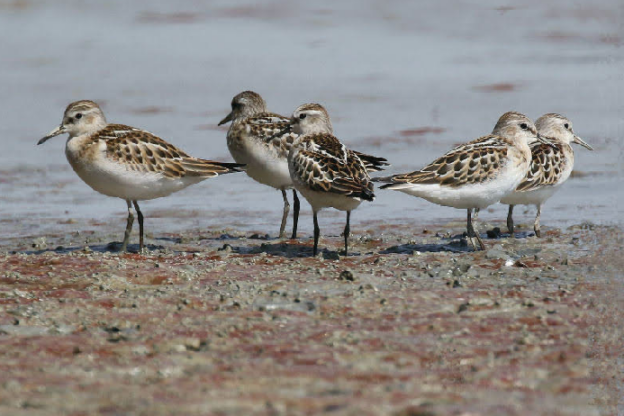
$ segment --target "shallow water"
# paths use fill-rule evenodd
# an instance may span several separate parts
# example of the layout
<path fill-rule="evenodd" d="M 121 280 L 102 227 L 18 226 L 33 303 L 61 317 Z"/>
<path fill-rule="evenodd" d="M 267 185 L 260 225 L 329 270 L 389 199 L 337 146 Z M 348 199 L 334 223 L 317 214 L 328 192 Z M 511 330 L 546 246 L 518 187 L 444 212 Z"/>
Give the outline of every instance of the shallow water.
<path fill-rule="evenodd" d="M 228 111 L 231 97 L 246 88 L 262 93 L 272 111 L 288 114 L 301 102 L 320 102 L 329 109 L 337 136 L 356 149 L 388 158 L 392 163 L 391 174 L 419 168 L 454 145 L 489 132 L 501 113 L 514 109 L 535 118 L 546 112 L 560 112 L 573 120 L 576 132 L 595 148 L 594 153 L 578 148 L 574 177 L 545 206 L 542 217 L 543 226 L 564 226 L 585 221 L 603 224 L 622 224 L 624 216 L 623 152 L 624 120 L 623 33 L 624 7 L 619 0 L 602 0 L 579 6 L 563 0 L 546 3 L 526 1 L 511 8 L 500 8 L 498 2 L 427 3 L 371 0 L 366 2 L 249 2 L 145 1 L 129 2 L 0 0 L 0 24 L 3 34 L 0 63 L 2 122 L 0 128 L 4 152 L 0 153 L 0 218 L 3 238 L 73 231 L 84 221 L 123 228 L 125 203 L 97 194 L 79 180 L 65 160 L 61 136 L 38 148 L 34 143 L 59 123 L 66 104 L 77 99 L 92 99 L 101 103 L 109 121 L 144 127 L 197 156 L 231 161 L 225 142 L 226 130 L 215 125 Z M 230 226 L 276 234 L 282 206 L 280 194 L 239 174 L 209 180 L 167 198 L 142 203 L 149 229 L 157 233 L 200 227 Z M 369 220 L 427 222 L 452 218 L 462 219 L 465 213 L 397 193 L 380 191 L 374 204 L 365 204 L 354 214 L 354 225 Z M 497 205 L 481 215 L 486 220 L 505 219 L 506 206 Z M 341 213 L 323 213 L 320 223 L 337 227 L 343 220 Z M 306 202 L 300 226 L 305 234 L 312 230 Z M 531 221 L 533 215 L 519 210 L 517 222 Z"/>

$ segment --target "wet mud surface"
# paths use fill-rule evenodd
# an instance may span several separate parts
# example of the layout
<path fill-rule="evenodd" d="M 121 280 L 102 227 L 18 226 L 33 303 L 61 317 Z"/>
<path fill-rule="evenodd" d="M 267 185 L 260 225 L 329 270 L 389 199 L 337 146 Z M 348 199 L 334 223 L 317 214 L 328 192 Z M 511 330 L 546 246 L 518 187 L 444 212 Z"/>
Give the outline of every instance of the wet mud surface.
<path fill-rule="evenodd" d="M 355 224 L 350 257 L 339 255 L 342 239 L 331 226 L 321 240 L 322 255 L 312 258 L 310 237 L 304 232 L 299 240 L 278 240 L 265 235 L 225 230 L 149 236 L 147 253 L 116 254 L 113 233 L 92 233 L 87 244 L 79 233 L 13 241 L 1 248 L 0 269 L 0 408 L 1 414 L 274 415 L 310 414 L 363 415 L 581 415 L 617 414 L 622 405 L 622 372 L 615 364 L 623 357 L 622 236 L 620 228 L 582 224 L 562 230 L 546 227 L 540 240 L 525 232 L 515 238 L 486 239 L 487 251 L 474 254 L 466 247 L 460 222 L 424 227 L 387 225 L 372 222 Z M 483 224 L 484 231 L 503 224 Z"/>

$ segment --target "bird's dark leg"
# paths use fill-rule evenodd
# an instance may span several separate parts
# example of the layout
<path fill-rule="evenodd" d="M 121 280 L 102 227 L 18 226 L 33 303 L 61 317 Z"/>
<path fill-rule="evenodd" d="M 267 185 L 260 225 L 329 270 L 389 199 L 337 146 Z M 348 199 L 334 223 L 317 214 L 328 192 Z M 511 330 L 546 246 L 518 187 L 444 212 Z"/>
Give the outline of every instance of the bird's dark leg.
<path fill-rule="evenodd" d="M 141 211 L 137 201 L 133 201 L 134 206 L 138 216 L 138 219 L 140 231 L 140 246 L 139 251 L 142 252 L 144 248 L 144 217 Z"/>
<path fill-rule="evenodd" d="M 472 225 L 471 215 L 472 211 L 471 209 L 467 209 L 467 239 L 470 244 L 472 248 L 476 250 L 476 247 L 473 236 L 474 236 L 474 231 Z"/>
<path fill-rule="evenodd" d="M 300 201 L 298 197 L 297 193 L 295 189 L 293 189 L 294 208 L 293 219 L 293 229 L 291 238 L 296 240 L 297 236 L 297 232 L 298 222 L 300 207 Z"/>
<path fill-rule="evenodd" d="M 513 214 L 514 205 L 509 205 L 509 207 L 507 219 L 507 227 L 511 238 L 515 237 L 514 229 Z"/>
<path fill-rule="evenodd" d="M 538 204 L 537 207 L 537 212 L 534 224 L 534 230 L 536 237 L 540 238 L 541 237 L 540 226 L 541 208 L 541 204 Z"/>
<path fill-rule="evenodd" d="M 467 232 L 468 238 L 474 250 L 476 251 L 485 249 L 485 246 L 477 231 L 474 226 L 472 218 L 472 209 L 467 209 Z M 476 239 L 476 244 L 475 242 Z"/>
<path fill-rule="evenodd" d="M 320 234 L 320 230 L 318 224 L 317 213 L 315 210 L 313 213 L 314 233 L 314 239 L 313 256 L 317 256 L 318 247 L 318 243 Z"/>
<path fill-rule="evenodd" d="M 475 225 L 475 219 L 471 219 L 472 224 L 472 228 L 473 232 L 478 244 L 478 250 L 485 250 L 485 245 L 483 242 Z"/>
<path fill-rule="evenodd" d="M 346 224 L 344 230 L 345 253 L 345 256 L 348 256 L 348 241 L 350 233 L 350 217 L 351 211 L 347 211 L 346 222 Z"/>
<path fill-rule="evenodd" d="M 124 252 L 127 251 L 127 248 L 129 241 L 132 228 L 134 219 L 134 216 L 132 212 L 132 205 L 130 200 L 126 200 L 128 211 L 127 226 L 125 231 L 124 238 L 121 249 L 120 251 Z"/>

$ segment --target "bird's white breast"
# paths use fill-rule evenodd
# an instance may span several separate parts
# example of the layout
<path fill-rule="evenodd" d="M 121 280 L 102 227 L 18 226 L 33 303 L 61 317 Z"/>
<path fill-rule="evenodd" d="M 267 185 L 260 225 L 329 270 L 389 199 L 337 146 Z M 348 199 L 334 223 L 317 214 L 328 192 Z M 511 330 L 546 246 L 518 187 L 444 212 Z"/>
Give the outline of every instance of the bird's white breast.
<path fill-rule="evenodd" d="M 292 188 L 292 182 L 288 168 L 288 162 L 286 158 L 280 156 L 278 152 L 271 146 L 265 144 L 250 136 L 249 132 L 242 129 L 234 129 L 234 125 L 228 134 L 228 148 L 235 161 L 246 165 L 246 172 L 248 176 L 260 183 L 279 189 Z M 230 137 L 233 135 L 237 137 Z"/>

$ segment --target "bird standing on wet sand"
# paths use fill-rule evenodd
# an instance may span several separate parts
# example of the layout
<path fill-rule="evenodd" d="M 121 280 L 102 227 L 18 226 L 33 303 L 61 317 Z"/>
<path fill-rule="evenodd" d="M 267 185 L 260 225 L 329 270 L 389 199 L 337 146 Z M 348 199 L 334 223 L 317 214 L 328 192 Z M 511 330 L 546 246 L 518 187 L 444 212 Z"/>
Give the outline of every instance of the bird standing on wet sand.
<path fill-rule="evenodd" d="M 330 207 L 347 212 L 344 234 L 345 256 L 348 256 L 348 240 L 350 232 L 350 212 L 357 208 L 363 200 L 374 201 L 373 185 L 370 180 L 369 171 L 380 170 L 382 165 L 386 165 L 385 159 L 363 154 L 350 150 L 335 137 L 327 111 L 320 104 L 303 104 L 295 110 L 291 119 L 293 130 L 301 135 L 294 143 L 288 155 L 288 166 L 294 186 L 312 206 L 314 227 L 314 243 L 313 254 L 317 255 L 320 232 L 317 215 L 321 209 Z"/>
<path fill-rule="evenodd" d="M 282 219 L 280 229 L 279 238 L 283 238 L 290 206 L 287 196 L 286 190 L 292 188 L 292 182 L 288 170 L 287 156 L 293 142 L 297 135 L 289 130 L 289 119 L 280 115 L 267 112 L 265 101 L 260 95 L 252 91 L 244 91 L 234 97 L 231 103 L 232 110 L 224 119 L 219 122 L 219 126 L 231 122 L 227 135 L 227 144 L 230 152 L 235 161 L 246 165 L 246 172 L 248 176 L 260 183 L 280 190 L 282 194 L 284 203 Z M 293 216 L 293 228 L 291 238 L 296 238 L 300 203 L 296 192 L 293 188 L 294 211 Z"/>
<path fill-rule="evenodd" d="M 555 146 L 550 146 L 537 142 L 531 144 L 532 161 L 527 174 L 515 191 L 501 199 L 501 203 L 509 205 L 507 224 L 510 235 L 514 237 L 513 209 L 515 205 L 536 205 L 537 212 L 534 224 L 535 236 L 540 237 L 540 227 L 541 205 L 556 192 L 569 177 L 572 171 L 574 163 L 574 151 L 570 144 L 576 143 L 590 150 L 594 149 L 574 133 L 571 121 L 562 115 L 549 113 L 540 117 L 535 123 L 538 133 L 549 140 Z"/>
<path fill-rule="evenodd" d="M 79 177 L 93 189 L 105 195 L 124 199 L 127 203 L 128 213 L 127 225 L 121 250 L 126 252 L 134 219 L 132 204 L 136 210 L 138 216 L 140 231 L 140 250 L 144 248 L 143 216 L 137 201 L 147 200 L 163 197 L 209 178 L 228 173 L 240 171 L 241 164 L 216 162 L 192 157 L 160 138 L 146 131 L 121 124 L 108 124 L 100 107 L 93 101 L 83 100 L 69 104 L 64 113 L 62 123 L 39 141 L 38 146 L 51 138 L 65 133 L 69 134 L 65 150 L 66 156 L 70 164 Z"/>
<path fill-rule="evenodd" d="M 227 134 L 227 144 L 231 154 L 236 162 L 246 164 L 246 174 L 258 182 L 282 191 L 284 205 L 279 237 L 283 238 L 288 215 L 290 207 L 286 193 L 287 189 L 294 188 L 288 166 L 288 154 L 295 140 L 300 135 L 291 129 L 289 118 L 273 113 L 267 112 L 266 103 L 260 95 L 252 91 L 244 91 L 235 96 L 232 100 L 231 105 L 232 110 L 219 124 L 232 123 Z M 363 160 L 369 172 L 379 171 L 387 164 L 385 159 L 361 154 L 356 152 Z M 292 239 L 296 238 L 300 203 L 296 190 L 293 189 L 294 208 Z M 331 123 L 328 117 L 327 124 L 331 134 Z"/>
<path fill-rule="evenodd" d="M 536 127 L 531 120 L 522 114 L 515 112 L 507 112 L 500 117 L 495 128 L 498 133 L 485 136 L 456 147 L 421 170 L 382 178 L 375 178 L 375 181 L 387 182 L 380 188 L 396 190 L 425 199 L 436 204 L 467 210 L 467 238 L 475 250 L 483 250 L 485 247 L 473 223 L 472 215 L 473 209 L 482 209 L 499 201 L 514 190 L 520 183 L 528 170 L 531 160 L 531 152 L 528 143 L 538 140 L 545 142 L 537 133 Z"/>

